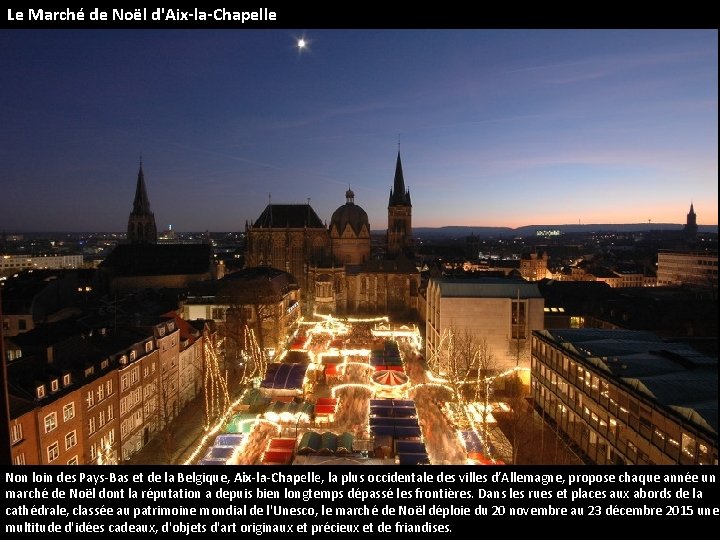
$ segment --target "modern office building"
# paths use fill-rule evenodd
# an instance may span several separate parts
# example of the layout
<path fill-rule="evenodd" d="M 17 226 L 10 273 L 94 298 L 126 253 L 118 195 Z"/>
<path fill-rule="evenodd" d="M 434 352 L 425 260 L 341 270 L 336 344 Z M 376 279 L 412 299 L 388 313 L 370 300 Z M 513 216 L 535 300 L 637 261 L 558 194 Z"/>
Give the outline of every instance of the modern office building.
<path fill-rule="evenodd" d="M 444 335 L 447 331 L 462 332 L 467 331 L 481 339 L 485 339 L 499 369 L 518 365 L 529 367 L 529 358 L 524 353 L 531 331 L 544 328 L 544 301 L 537 284 L 524 281 L 505 278 L 480 278 L 472 279 L 430 278 L 427 290 L 426 323 L 426 353 L 429 359 L 439 353 Z"/>
<path fill-rule="evenodd" d="M 718 383 L 717 359 L 700 354 L 685 344 L 666 342 L 649 332 L 625 330 L 584 329 L 534 331 L 532 338 L 532 396 L 538 411 L 576 446 L 592 464 L 718 464 Z"/>
<path fill-rule="evenodd" d="M 658 255 L 657 286 L 670 286 L 687 285 L 705 288 L 717 288 L 718 280 L 718 252 L 692 251 L 660 251 Z"/>

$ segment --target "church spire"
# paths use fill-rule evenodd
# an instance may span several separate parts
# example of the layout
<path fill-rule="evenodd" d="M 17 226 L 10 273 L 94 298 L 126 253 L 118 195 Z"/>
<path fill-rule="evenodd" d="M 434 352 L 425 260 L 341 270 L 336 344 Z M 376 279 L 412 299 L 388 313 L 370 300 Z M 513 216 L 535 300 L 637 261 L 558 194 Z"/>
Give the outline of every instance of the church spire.
<path fill-rule="evenodd" d="M 133 209 L 129 217 L 128 223 L 127 238 L 130 243 L 145 244 L 153 244 L 157 242 L 157 230 L 154 215 L 150 209 L 150 204 L 145 183 L 144 174 L 141 160 L 138 175 L 135 196 L 133 203 Z"/>
<path fill-rule="evenodd" d="M 391 189 L 388 207 L 388 226 L 386 240 L 386 254 L 391 257 L 397 256 L 401 253 L 409 253 L 412 249 L 412 207 L 410 199 L 410 194 L 405 185 L 400 154 L 398 149 L 393 188 Z"/>
<path fill-rule="evenodd" d="M 149 200 L 145 184 L 142 160 L 140 163 L 137 181 L 136 190 L 133 206 L 133 214 L 147 214 L 151 213 Z"/>
<path fill-rule="evenodd" d="M 687 215 L 687 220 L 685 225 L 683 229 L 683 235 L 685 240 L 691 242 L 695 241 L 697 236 L 698 230 L 697 221 L 697 217 L 694 211 L 694 207 L 692 201 L 691 204 L 690 209 Z"/>
<path fill-rule="evenodd" d="M 396 165 L 393 188 L 390 193 L 389 206 L 402 205 L 410 206 L 410 199 L 409 190 L 406 190 L 405 185 L 400 154 L 399 149 L 398 151 Z"/>

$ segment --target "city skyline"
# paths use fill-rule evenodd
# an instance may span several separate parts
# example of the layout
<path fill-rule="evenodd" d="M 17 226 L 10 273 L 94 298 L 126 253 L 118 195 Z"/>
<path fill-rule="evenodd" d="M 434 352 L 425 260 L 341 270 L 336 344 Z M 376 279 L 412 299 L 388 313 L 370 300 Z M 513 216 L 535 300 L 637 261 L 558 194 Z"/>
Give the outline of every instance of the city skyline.
<path fill-rule="evenodd" d="M 2 89 L 5 174 L 0 205 L 4 231 L 123 231 L 131 208 L 140 156 L 158 229 L 232 231 L 257 218 L 272 195 L 272 203 L 310 203 L 324 221 L 343 203 L 348 185 L 369 216 L 372 230 L 384 229 L 399 137 L 406 184 L 413 199 L 413 226 L 420 227 L 451 225 L 514 227 L 534 224 L 617 223 L 682 223 L 692 201 L 700 225 L 717 225 L 717 31 L 646 30 L 638 31 L 370 30 L 61 31 L 3 30 L 0 39 L 4 52 L 0 65 L 9 78 Z M 307 41 L 305 49 L 296 47 L 300 37 Z"/>

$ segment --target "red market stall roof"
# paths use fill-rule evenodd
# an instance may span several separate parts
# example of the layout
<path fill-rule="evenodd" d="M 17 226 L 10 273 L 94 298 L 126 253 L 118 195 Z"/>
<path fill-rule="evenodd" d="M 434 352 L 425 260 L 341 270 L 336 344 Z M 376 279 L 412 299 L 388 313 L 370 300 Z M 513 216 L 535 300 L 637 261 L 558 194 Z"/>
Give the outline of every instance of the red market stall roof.
<path fill-rule="evenodd" d="M 318 399 L 315 405 L 315 415 L 326 415 L 335 414 L 337 407 L 337 398 L 322 397 Z"/>
<path fill-rule="evenodd" d="M 405 384 L 408 382 L 408 376 L 399 371 L 389 370 L 383 370 L 379 371 L 376 371 L 372 376 L 373 381 L 377 384 L 388 386 L 397 386 Z"/>
<path fill-rule="evenodd" d="M 336 410 L 336 406 L 330 405 L 316 405 L 315 408 L 315 414 L 318 415 L 327 415 L 334 414 Z"/>
<path fill-rule="evenodd" d="M 327 364 L 325 367 L 325 375 L 328 376 L 337 376 L 338 374 L 337 365 L 335 364 Z"/>
<path fill-rule="evenodd" d="M 289 465 L 292 462 L 293 454 L 292 452 L 282 451 L 274 451 L 270 450 L 265 452 L 262 459 L 261 463 L 266 465 L 271 464 Z"/>
<path fill-rule="evenodd" d="M 295 447 L 295 442 L 296 442 L 294 438 L 273 438 L 270 442 L 268 448 L 272 450 L 281 450 L 279 449 L 289 450 L 293 451 Z"/>

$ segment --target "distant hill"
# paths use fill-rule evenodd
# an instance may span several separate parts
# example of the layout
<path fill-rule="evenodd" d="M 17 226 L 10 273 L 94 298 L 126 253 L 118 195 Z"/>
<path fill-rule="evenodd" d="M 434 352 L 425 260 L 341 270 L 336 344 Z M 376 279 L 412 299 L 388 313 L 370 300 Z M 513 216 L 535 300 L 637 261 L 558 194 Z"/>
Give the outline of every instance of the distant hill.
<path fill-rule="evenodd" d="M 413 227 L 413 237 L 464 237 L 473 234 L 479 236 L 535 236 L 537 231 L 559 231 L 564 234 L 571 233 L 588 233 L 601 231 L 616 232 L 670 231 L 674 230 L 678 231 L 683 229 L 683 224 L 661 223 L 638 223 L 634 224 L 576 224 L 554 225 L 529 225 L 516 228 L 480 226 L 446 226 L 434 228 L 430 227 Z M 698 225 L 699 232 L 717 233 L 719 227 L 715 225 Z M 373 231 L 373 234 L 384 234 L 384 230 Z"/>

